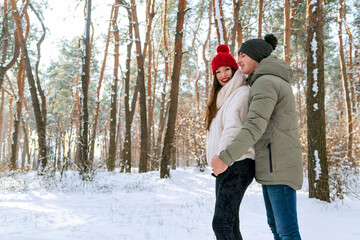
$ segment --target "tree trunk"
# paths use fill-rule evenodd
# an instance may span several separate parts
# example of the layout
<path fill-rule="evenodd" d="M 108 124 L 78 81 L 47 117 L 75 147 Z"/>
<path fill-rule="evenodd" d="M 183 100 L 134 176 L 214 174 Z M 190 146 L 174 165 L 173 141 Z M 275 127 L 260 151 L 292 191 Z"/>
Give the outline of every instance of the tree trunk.
<path fill-rule="evenodd" d="M 290 48 L 291 32 L 291 28 L 290 9 L 290 0 L 284 0 L 284 53 L 284 59 L 289 65 L 290 63 Z"/>
<path fill-rule="evenodd" d="M 93 119 L 92 131 L 90 149 L 90 154 L 89 159 L 90 157 L 90 163 L 94 163 L 95 145 L 95 141 L 97 133 L 97 126 L 99 114 L 100 104 L 100 92 L 104 75 L 104 71 L 105 71 L 107 57 L 109 44 L 110 40 L 111 29 L 112 21 L 109 21 L 108 33 L 107 35 L 105 49 L 103 61 L 101 69 L 98 83 L 96 93 L 95 111 Z M 111 9 L 111 14 L 110 19 L 113 19 L 114 8 L 114 4 Z"/>
<path fill-rule="evenodd" d="M 353 60 L 353 46 L 356 48 L 354 49 L 358 48 L 357 47 L 354 43 L 353 37 L 351 33 L 350 29 L 346 23 L 344 21 L 345 25 L 345 28 L 349 38 L 349 51 L 348 56 L 349 54 L 348 60 L 349 72 L 348 76 L 349 76 L 350 89 L 351 97 L 352 111 L 354 115 L 356 112 L 356 97 L 355 92 L 356 86 L 354 80 L 354 70 L 353 65 L 354 67 Z M 357 59 L 356 56 L 356 50 L 355 50 L 355 59 Z"/>
<path fill-rule="evenodd" d="M 139 84 L 140 100 L 139 98 L 140 110 L 141 132 L 140 155 L 139 172 L 146 172 L 147 170 L 148 149 L 147 142 L 148 141 L 147 136 L 147 118 L 146 95 L 145 87 L 144 64 L 144 59 L 143 54 L 141 48 L 140 34 L 139 29 L 139 25 L 137 15 L 135 0 L 131 0 L 131 8 L 132 18 L 136 42 L 135 43 L 137 55 L 137 62 L 138 74 L 137 76 Z"/>
<path fill-rule="evenodd" d="M 16 103 L 16 109 L 14 119 L 14 130 L 12 136 L 12 142 L 10 160 L 10 171 L 14 171 L 18 169 L 18 162 L 19 142 L 20 126 L 22 115 L 22 105 L 23 105 L 22 101 L 24 93 L 24 80 L 25 76 L 23 76 L 24 68 L 24 57 L 22 53 L 21 56 L 21 60 L 19 65 L 17 77 L 18 97 Z"/>
<path fill-rule="evenodd" d="M 239 49 L 242 43 L 243 34 L 242 33 L 242 26 L 240 22 L 238 26 L 238 27 L 236 31 L 237 31 L 237 42 Z"/>
<path fill-rule="evenodd" d="M 122 151 L 122 156 L 121 172 L 125 171 L 125 172 L 131 173 L 132 159 L 132 146 L 131 131 L 134 113 L 135 113 L 136 104 L 138 96 L 139 82 L 139 77 L 137 80 L 130 109 L 130 72 L 131 56 L 131 52 L 133 40 L 133 25 L 130 7 L 127 3 L 121 1 L 121 2 L 127 10 L 128 16 L 129 25 L 128 29 L 129 33 L 129 38 L 130 40 L 127 46 L 127 56 L 126 60 L 125 81 L 125 136 L 124 147 Z"/>
<path fill-rule="evenodd" d="M 74 149 L 75 163 L 78 166 L 80 166 L 80 159 L 81 153 L 80 155 L 81 149 L 80 132 L 81 116 L 81 112 L 80 93 L 80 89 L 81 87 L 79 81 L 80 83 L 80 75 L 78 74 L 80 71 L 80 59 L 78 56 L 77 61 L 77 71 L 75 82 L 76 80 L 75 85 L 76 90 L 75 91 L 75 95 L 74 100 L 75 98 L 74 107 L 74 111 L 73 113 L 75 121 L 76 131 L 76 139 L 77 137 L 76 145 Z"/>
<path fill-rule="evenodd" d="M 150 170 L 153 170 L 154 158 L 154 154 L 153 152 L 154 148 L 154 144 L 152 136 L 153 134 L 153 128 L 154 116 L 153 118 L 154 110 L 153 100 L 155 97 L 155 95 L 152 95 L 152 74 L 151 72 L 152 66 L 153 50 L 151 41 L 149 41 L 148 48 L 149 48 L 148 55 L 147 77 L 147 97 L 148 103 L 147 101 L 148 107 L 148 125 L 147 123 L 148 130 L 148 134 L 147 132 L 148 138 L 148 145 L 149 155 L 152 156 L 150 160 Z"/>
<path fill-rule="evenodd" d="M 115 45 L 114 54 L 114 60 L 113 79 L 111 95 L 110 123 L 110 128 L 109 135 L 110 133 L 109 142 L 109 157 L 106 162 L 107 167 L 108 171 L 114 171 L 115 169 L 116 148 L 116 136 L 117 130 L 116 132 L 117 122 L 117 106 L 118 84 L 118 79 L 119 57 L 119 50 L 120 40 L 119 31 L 117 23 L 118 12 L 119 10 L 119 5 L 116 5 L 115 1 L 115 7 L 114 16 L 112 19 L 113 30 L 114 36 L 114 47 Z"/>
<path fill-rule="evenodd" d="M 8 16 L 7 1 L 5 0 L 3 8 L 4 12 L 3 28 L 4 36 L 2 54 L 0 66 L 0 89 L 1 89 L 6 71 L 12 67 L 15 63 L 19 55 L 20 51 L 20 44 L 17 35 L 18 35 L 18 31 L 16 28 L 14 34 L 15 44 L 14 48 L 13 55 L 10 60 L 6 62 L 7 58 L 7 50 L 9 45 L 8 42 L 9 37 L 8 20 Z"/>
<path fill-rule="evenodd" d="M 349 75 L 350 92 L 351 106 L 352 113 L 355 114 L 356 112 L 356 104 L 355 87 L 353 75 L 353 63 L 352 54 L 353 45 L 351 41 L 349 44 L 349 49 L 348 56 L 349 54 L 348 60 L 349 72 L 348 77 Z"/>
<path fill-rule="evenodd" d="M 308 151 L 308 168 L 309 190 L 309 197 L 318 199 L 329 202 L 329 186 L 328 167 L 326 151 L 326 138 L 325 103 L 324 58 L 323 20 L 323 5 L 322 1 L 318 1 L 313 4 L 311 0 L 307 0 L 307 39 L 306 43 L 307 61 L 307 92 L 306 96 L 307 100 Z"/>
<path fill-rule="evenodd" d="M 240 24 L 239 23 L 240 8 L 242 4 L 242 0 L 233 0 L 233 25 L 231 33 L 231 40 L 230 49 L 230 53 L 234 55 L 237 55 L 237 48 L 241 47 L 240 46 L 236 46 L 237 43 L 236 38 L 238 32 L 237 29 L 238 29 Z"/>
<path fill-rule="evenodd" d="M 194 83 L 195 90 L 196 104 L 196 110 L 197 116 L 200 112 L 200 92 L 199 87 L 200 73 L 198 63 L 199 63 L 198 54 L 198 46 L 195 45 L 198 39 L 198 34 L 204 14 L 202 13 L 205 11 L 201 11 L 201 13 L 198 20 L 197 19 L 196 27 L 192 34 L 193 38 L 191 46 L 192 51 L 193 51 L 195 63 L 194 62 L 195 67 L 194 71 L 190 74 L 188 78 L 189 82 L 193 81 Z M 204 9 L 204 3 L 202 0 L 202 4 L 199 8 Z"/>
<path fill-rule="evenodd" d="M 355 67 L 356 65 L 355 72 L 357 73 L 357 77 L 358 81 L 357 80 L 356 86 L 357 98 L 356 100 L 359 104 L 360 100 L 360 93 L 359 95 L 360 89 L 360 61 L 356 61 Z M 358 46 L 357 46 L 354 53 L 354 58 L 357 59 L 359 58 L 358 51 Z M 358 111 L 360 111 L 359 108 Z"/>
<path fill-rule="evenodd" d="M 43 34 L 42 35 L 39 40 L 37 44 L 37 58 L 35 68 L 35 76 L 37 87 L 41 100 L 41 104 L 42 116 L 45 127 L 44 129 L 45 133 L 44 133 L 46 137 L 47 114 L 46 103 L 46 98 L 43 90 L 42 89 L 39 76 L 39 67 L 41 56 L 41 45 L 45 38 L 46 34 L 46 28 L 39 13 L 36 11 L 31 2 L 29 2 L 29 5 L 32 11 L 34 12 L 38 19 L 42 27 Z M 28 18 L 27 14 L 26 15 Z M 30 24 L 29 27 L 30 29 Z"/>
<path fill-rule="evenodd" d="M 0 112 L 0 165 L 2 161 L 1 162 L 2 156 L 2 149 L 3 137 L 2 133 L 3 127 L 3 123 L 4 119 L 3 118 L 4 108 L 5 96 L 5 92 L 3 88 L 1 87 L 0 86 L 1 91 L 1 95 Z"/>
<path fill-rule="evenodd" d="M 225 27 L 224 16 L 222 6 L 222 0 L 212 0 L 213 4 L 214 12 L 215 23 L 218 40 L 218 44 L 227 44 L 227 32 Z"/>
<path fill-rule="evenodd" d="M 153 155 L 154 155 L 152 151 L 153 147 L 152 137 L 153 122 L 152 88 L 152 77 L 151 73 L 152 63 L 152 47 L 151 36 L 152 22 L 155 15 L 155 1 L 153 0 L 147 0 L 146 15 L 146 22 L 147 28 L 144 49 L 143 56 L 146 57 L 146 46 L 148 49 L 148 55 L 147 78 L 147 103 L 148 107 L 147 112 L 148 113 L 147 120 L 148 121 L 147 125 L 148 131 L 147 129 L 148 143 L 148 153 L 152 156 L 150 162 L 150 168 L 152 168 L 153 162 Z M 155 98 L 154 94 L 153 98 Z"/>
<path fill-rule="evenodd" d="M 90 77 L 90 53 L 91 49 L 90 44 L 90 37 L 91 15 L 91 6 L 92 0 L 86 0 L 85 26 L 84 37 L 84 42 L 82 62 L 81 88 L 80 106 L 81 110 L 80 119 L 80 135 L 79 139 L 80 155 L 80 173 L 84 180 L 88 180 L 90 176 L 91 167 L 88 156 L 88 127 L 89 123 L 88 116 L 89 118 L 88 107 L 88 92 Z"/>
<path fill-rule="evenodd" d="M 160 174 L 160 178 L 166 178 L 170 177 L 169 162 L 171 158 L 171 154 L 174 142 L 175 129 L 178 101 L 179 84 L 181 68 L 182 59 L 183 35 L 183 29 L 185 12 L 186 4 L 186 0 L 179 0 L 175 38 L 175 53 L 173 69 L 172 76 L 172 83 L 170 95 L 170 102 L 167 129 L 165 137 L 164 146 L 162 154 Z"/>
<path fill-rule="evenodd" d="M 13 125 L 14 120 L 13 116 L 12 105 L 14 99 L 12 95 L 9 101 L 9 116 L 8 131 L 6 144 L 5 149 L 6 147 L 6 155 L 4 156 L 5 158 L 5 163 L 7 164 L 10 157 L 11 149 L 11 141 L 12 143 L 11 137 L 12 139 Z"/>
<path fill-rule="evenodd" d="M 262 27 L 263 11 L 263 0 L 259 0 L 259 4 L 258 17 L 258 38 L 262 38 Z M 291 0 L 287 0 L 289 1 Z"/>
<path fill-rule="evenodd" d="M 154 123 L 154 113 L 152 113 L 152 133 L 153 153 L 151 165 L 151 171 L 154 171 L 159 169 L 159 160 L 158 156 L 160 155 L 160 152 L 157 152 L 157 146 L 155 130 Z M 154 58 L 153 56 L 152 70 L 154 74 L 153 78 L 154 80 L 152 87 L 152 96 L 156 95 L 157 86 L 158 70 L 158 60 L 160 52 L 160 44 L 162 43 L 162 39 L 158 44 L 158 49 L 153 54 Z M 151 102 L 152 110 L 153 111 L 155 110 L 154 109 L 156 97 L 153 97 Z M 153 46 L 154 52 L 155 50 Z"/>
<path fill-rule="evenodd" d="M 37 89 L 34 78 L 26 44 L 26 41 L 23 34 L 21 23 L 21 19 L 16 4 L 16 0 L 10 0 L 12 8 L 12 13 L 14 17 L 16 25 L 17 31 L 17 36 L 19 39 L 21 49 L 24 54 L 25 65 L 27 77 L 30 89 L 31 97 L 33 105 L 36 125 L 37 129 L 38 136 L 39 154 L 39 158 L 41 165 L 39 174 L 42 174 L 46 167 L 47 163 L 47 158 L 46 135 L 46 126 L 44 122 L 42 112 L 37 94 Z M 26 12 L 26 7 L 22 9 Z"/>
<path fill-rule="evenodd" d="M 347 151 L 347 155 L 349 162 L 353 162 L 352 157 L 353 134 L 353 132 L 352 111 L 348 80 L 347 76 L 346 63 L 344 53 L 342 34 L 342 21 L 344 17 L 343 0 L 339 0 L 338 11 L 338 33 L 339 39 L 340 61 L 340 65 L 342 76 L 343 86 L 345 98 L 345 103 L 347 115 L 347 128 L 348 132 Z"/>
<path fill-rule="evenodd" d="M 208 32 L 207 37 L 203 46 L 203 59 L 205 66 L 205 99 L 207 103 L 208 99 L 210 85 L 211 67 L 210 62 L 206 57 L 206 50 L 211 48 L 206 46 L 209 44 L 210 47 L 211 29 L 211 21 L 212 11 L 212 7 L 209 6 L 208 15 L 209 16 L 208 23 Z"/>
<path fill-rule="evenodd" d="M 157 138 L 155 153 L 155 157 L 156 161 L 155 166 L 158 169 L 160 160 L 159 161 L 161 150 L 163 149 L 161 148 L 163 141 L 163 133 L 165 128 L 166 114 L 167 113 L 166 108 L 166 86 L 168 81 L 170 65 L 170 52 L 168 44 L 167 35 L 167 15 L 168 1 L 166 0 L 164 2 L 163 30 L 162 28 L 163 35 L 164 55 L 164 79 L 162 92 L 161 96 L 160 111 L 158 129 L 159 127 Z"/>

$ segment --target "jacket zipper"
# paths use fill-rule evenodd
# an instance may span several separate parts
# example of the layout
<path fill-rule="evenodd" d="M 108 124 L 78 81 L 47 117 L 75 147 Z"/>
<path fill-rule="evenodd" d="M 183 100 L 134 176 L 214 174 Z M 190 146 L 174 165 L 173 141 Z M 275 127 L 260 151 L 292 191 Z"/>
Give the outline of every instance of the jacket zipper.
<path fill-rule="evenodd" d="M 272 144 L 268 143 L 269 158 L 270 172 L 272 173 L 273 172 L 272 159 L 271 149 L 271 145 Z"/>

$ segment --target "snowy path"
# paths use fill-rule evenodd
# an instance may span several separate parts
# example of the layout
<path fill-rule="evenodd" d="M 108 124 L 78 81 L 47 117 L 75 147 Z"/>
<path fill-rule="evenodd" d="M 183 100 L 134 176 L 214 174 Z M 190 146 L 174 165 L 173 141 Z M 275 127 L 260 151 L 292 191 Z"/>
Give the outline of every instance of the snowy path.
<path fill-rule="evenodd" d="M 211 224 L 214 202 L 214 178 L 210 176 L 210 170 L 200 174 L 195 168 L 172 170 L 172 179 L 159 179 L 159 172 L 153 172 L 142 174 L 126 174 L 99 172 L 92 182 L 83 183 L 76 173 L 69 172 L 63 180 L 55 183 L 51 180 L 45 183 L 33 173 L 22 176 L 16 176 L 8 178 L 0 178 L 0 240 L 52 240 L 77 239 L 96 240 L 100 239 L 121 240 L 214 240 Z M 298 200 L 299 221 L 301 233 L 304 240 L 337 240 L 341 239 L 352 240 L 360 240 L 360 202 L 348 199 L 342 202 L 328 204 L 312 199 L 308 199 L 306 191 L 299 191 Z M 260 187 L 257 183 L 253 182 L 245 195 L 241 209 L 241 230 L 245 240 L 269 240 L 273 239 L 267 225 Z M 15 189 L 18 191 L 10 191 L 4 189 Z"/>

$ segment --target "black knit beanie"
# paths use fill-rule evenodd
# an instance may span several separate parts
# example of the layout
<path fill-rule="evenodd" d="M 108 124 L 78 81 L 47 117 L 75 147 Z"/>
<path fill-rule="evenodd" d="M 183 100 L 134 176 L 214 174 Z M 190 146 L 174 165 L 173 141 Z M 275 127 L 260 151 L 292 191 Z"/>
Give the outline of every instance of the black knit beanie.
<path fill-rule="evenodd" d="M 266 34 L 264 38 L 265 39 L 251 39 L 246 41 L 242 43 L 238 53 L 244 53 L 257 62 L 259 62 L 263 59 L 269 56 L 276 47 L 278 42 L 277 38 L 272 34 Z"/>

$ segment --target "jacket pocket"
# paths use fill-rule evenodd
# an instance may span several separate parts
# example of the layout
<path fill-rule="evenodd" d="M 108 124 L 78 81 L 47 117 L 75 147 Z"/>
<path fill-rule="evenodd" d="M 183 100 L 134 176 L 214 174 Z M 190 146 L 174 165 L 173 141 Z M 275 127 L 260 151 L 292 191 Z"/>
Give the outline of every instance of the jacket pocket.
<path fill-rule="evenodd" d="M 269 167 L 271 174 L 273 171 L 272 156 L 271 151 L 271 145 L 269 142 L 268 144 L 267 148 L 268 146 L 269 161 Z"/>

